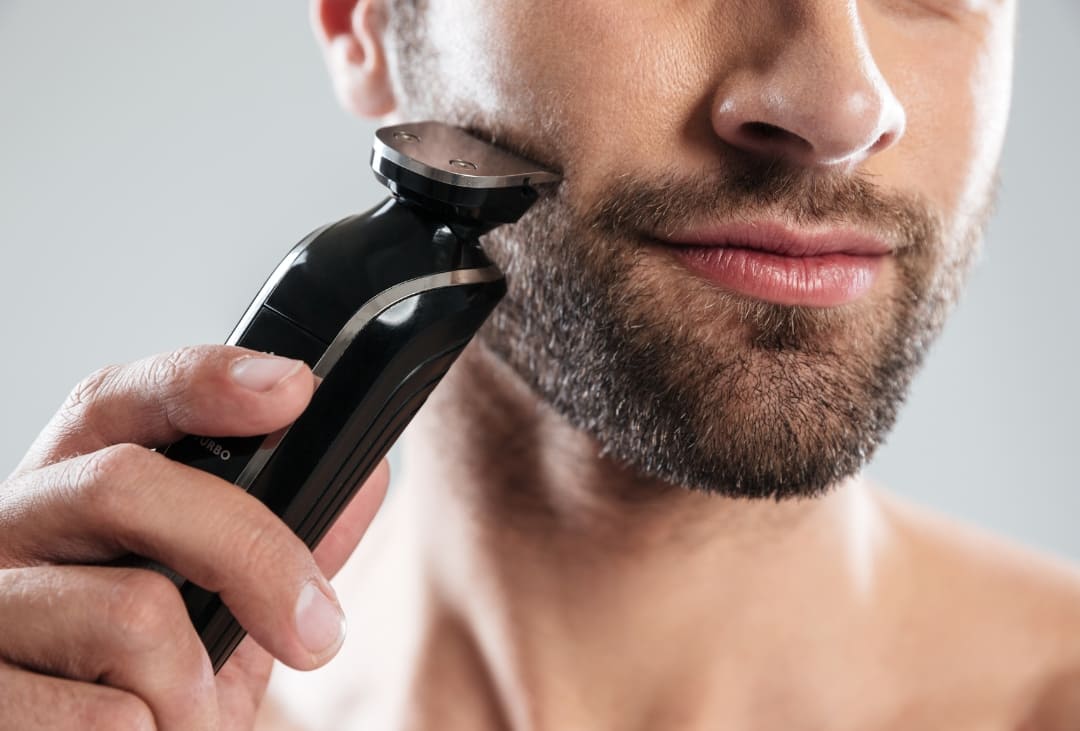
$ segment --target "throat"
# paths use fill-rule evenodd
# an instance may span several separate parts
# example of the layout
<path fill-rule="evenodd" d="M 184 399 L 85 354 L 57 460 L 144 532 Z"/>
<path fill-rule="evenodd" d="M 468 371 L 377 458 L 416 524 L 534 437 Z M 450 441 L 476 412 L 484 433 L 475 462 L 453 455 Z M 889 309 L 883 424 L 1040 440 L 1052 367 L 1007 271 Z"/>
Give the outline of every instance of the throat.
<path fill-rule="evenodd" d="M 807 657 L 799 627 L 812 624 L 817 632 L 853 627 L 836 605 L 855 606 L 860 590 L 854 567 L 873 576 L 873 556 L 856 561 L 852 554 L 872 550 L 851 526 L 861 485 L 845 484 L 820 499 L 782 502 L 733 500 L 644 480 L 602 456 L 596 444 L 551 413 L 498 362 L 474 344 L 452 371 L 407 435 L 397 508 L 415 525 L 430 603 L 412 696 L 433 712 L 467 699 L 470 709 L 460 728 L 695 728 L 697 719 L 714 728 L 724 703 L 767 694 L 781 686 L 804 687 Z M 428 719 L 441 728 L 449 728 L 444 715 Z"/>

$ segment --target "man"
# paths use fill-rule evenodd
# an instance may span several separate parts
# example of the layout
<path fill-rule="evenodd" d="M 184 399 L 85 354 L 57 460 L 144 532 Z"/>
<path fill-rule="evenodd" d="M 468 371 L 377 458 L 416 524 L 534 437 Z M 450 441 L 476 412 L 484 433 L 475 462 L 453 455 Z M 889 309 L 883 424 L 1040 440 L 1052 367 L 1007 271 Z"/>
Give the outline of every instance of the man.
<path fill-rule="evenodd" d="M 989 208 L 1007 113 L 1015 6 L 1011 0 L 796 1 L 622 0 L 314 0 L 314 15 L 339 94 L 349 111 L 366 117 L 448 120 L 563 171 L 566 180 L 517 225 L 490 236 L 485 245 L 510 278 L 510 294 L 410 430 L 400 486 L 350 570 L 352 642 L 346 657 L 316 676 L 323 719 L 286 720 L 287 698 L 262 705 L 261 727 L 417 729 L 1080 729 L 1080 579 L 1073 570 L 925 513 L 866 483 L 857 473 L 890 427 L 908 384 L 956 297 Z M 379 505 L 387 476 L 374 477 L 313 559 L 273 517 L 242 493 L 146 450 L 186 433 L 224 435 L 268 433 L 297 417 L 314 387 L 302 365 L 221 347 L 202 347 L 99 372 L 78 387 L 0 493 L 0 728 L 252 728 L 273 656 L 301 670 L 324 664 L 342 645 L 342 621 L 327 576 L 342 564 Z M 148 572 L 91 566 L 130 551 L 153 557 L 222 595 L 252 636 L 215 680 L 170 583 Z"/>

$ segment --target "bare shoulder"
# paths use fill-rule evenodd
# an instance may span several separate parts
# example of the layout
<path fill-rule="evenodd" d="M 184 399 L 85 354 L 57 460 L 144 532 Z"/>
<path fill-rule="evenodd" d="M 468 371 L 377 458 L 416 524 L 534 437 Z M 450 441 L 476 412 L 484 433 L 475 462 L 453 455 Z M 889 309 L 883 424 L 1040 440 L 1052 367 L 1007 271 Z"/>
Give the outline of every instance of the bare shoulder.
<path fill-rule="evenodd" d="M 1080 730 L 1080 567 L 914 505 L 884 493 L 881 501 L 894 535 L 906 587 L 905 621 L 924 627 L 937 626 L 937 632 L 928 633 L 941 643 L 940 648 L 1007 694 L 1014 694 L 1018 707 L 1026 707 L 1022 729 L 1033 731 Z"/>

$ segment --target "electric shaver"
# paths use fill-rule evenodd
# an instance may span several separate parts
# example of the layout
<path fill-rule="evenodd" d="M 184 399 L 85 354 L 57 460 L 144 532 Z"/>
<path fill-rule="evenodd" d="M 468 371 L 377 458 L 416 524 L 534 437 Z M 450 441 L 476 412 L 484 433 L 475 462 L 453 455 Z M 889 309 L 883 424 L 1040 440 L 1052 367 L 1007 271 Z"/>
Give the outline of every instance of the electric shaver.
<path fill-rule="evenodd" d="M 515 222 L 539 199 L 538 187 L 559 182 L 559 175 L 448 125 L 429 122 L 381 128 L 375 135 L 371 168 L 393 195 L 372 210 L 320 228 L 294 247 L 269 277 L 226 343 L 306 361 L 320 380 L 309 406 L 291 426 L 270 436 L 248 438 L 186 437 L 163 450 L 169 458 L 208 471 L 240 486 L 265 504 L 313 549 L 507 291 L 503 274 L 485 255 L 477 240 L 496 226 Z M 222 667 L 245 633 L 218 596 L 157 566 L 175 580 L 216 671 Z"/>

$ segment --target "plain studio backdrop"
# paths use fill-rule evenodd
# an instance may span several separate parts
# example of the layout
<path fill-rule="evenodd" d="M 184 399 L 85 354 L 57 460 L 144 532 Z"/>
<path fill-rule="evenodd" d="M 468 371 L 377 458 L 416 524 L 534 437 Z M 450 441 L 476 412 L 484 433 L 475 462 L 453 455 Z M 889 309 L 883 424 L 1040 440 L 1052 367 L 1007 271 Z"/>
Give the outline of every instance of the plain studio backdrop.
<path fill-rule="evenodd" d="M 350 119 L 335 104 L 301 2 L 234 3 L 206 0 L 182 2 L 0 0 L 0 237 L 2 244 L 0 307 L 5 356 L 0 363 L 0 474 L 7 474 L 74 383 L 95 368 L 188 344 L 222 341 L 280 257 L 311 228 L 369 207 L 384 195 L 366 166 L 373 126 Z M 910 499 L 1072 559 L 1080 559 L 1080 497 L 1074 472 L 1080 392 L 1076 377 L 1080 239 L 1077 235 L 1080 108 L 1080 4 L 1075 0 L 1034 0 L 1022 3 L 1013 116 L 1004 159 L 1004 188 L 983 259 L 958 310 L 918 380 L 895 433 L 869 470 L 871 475 Z"/>

